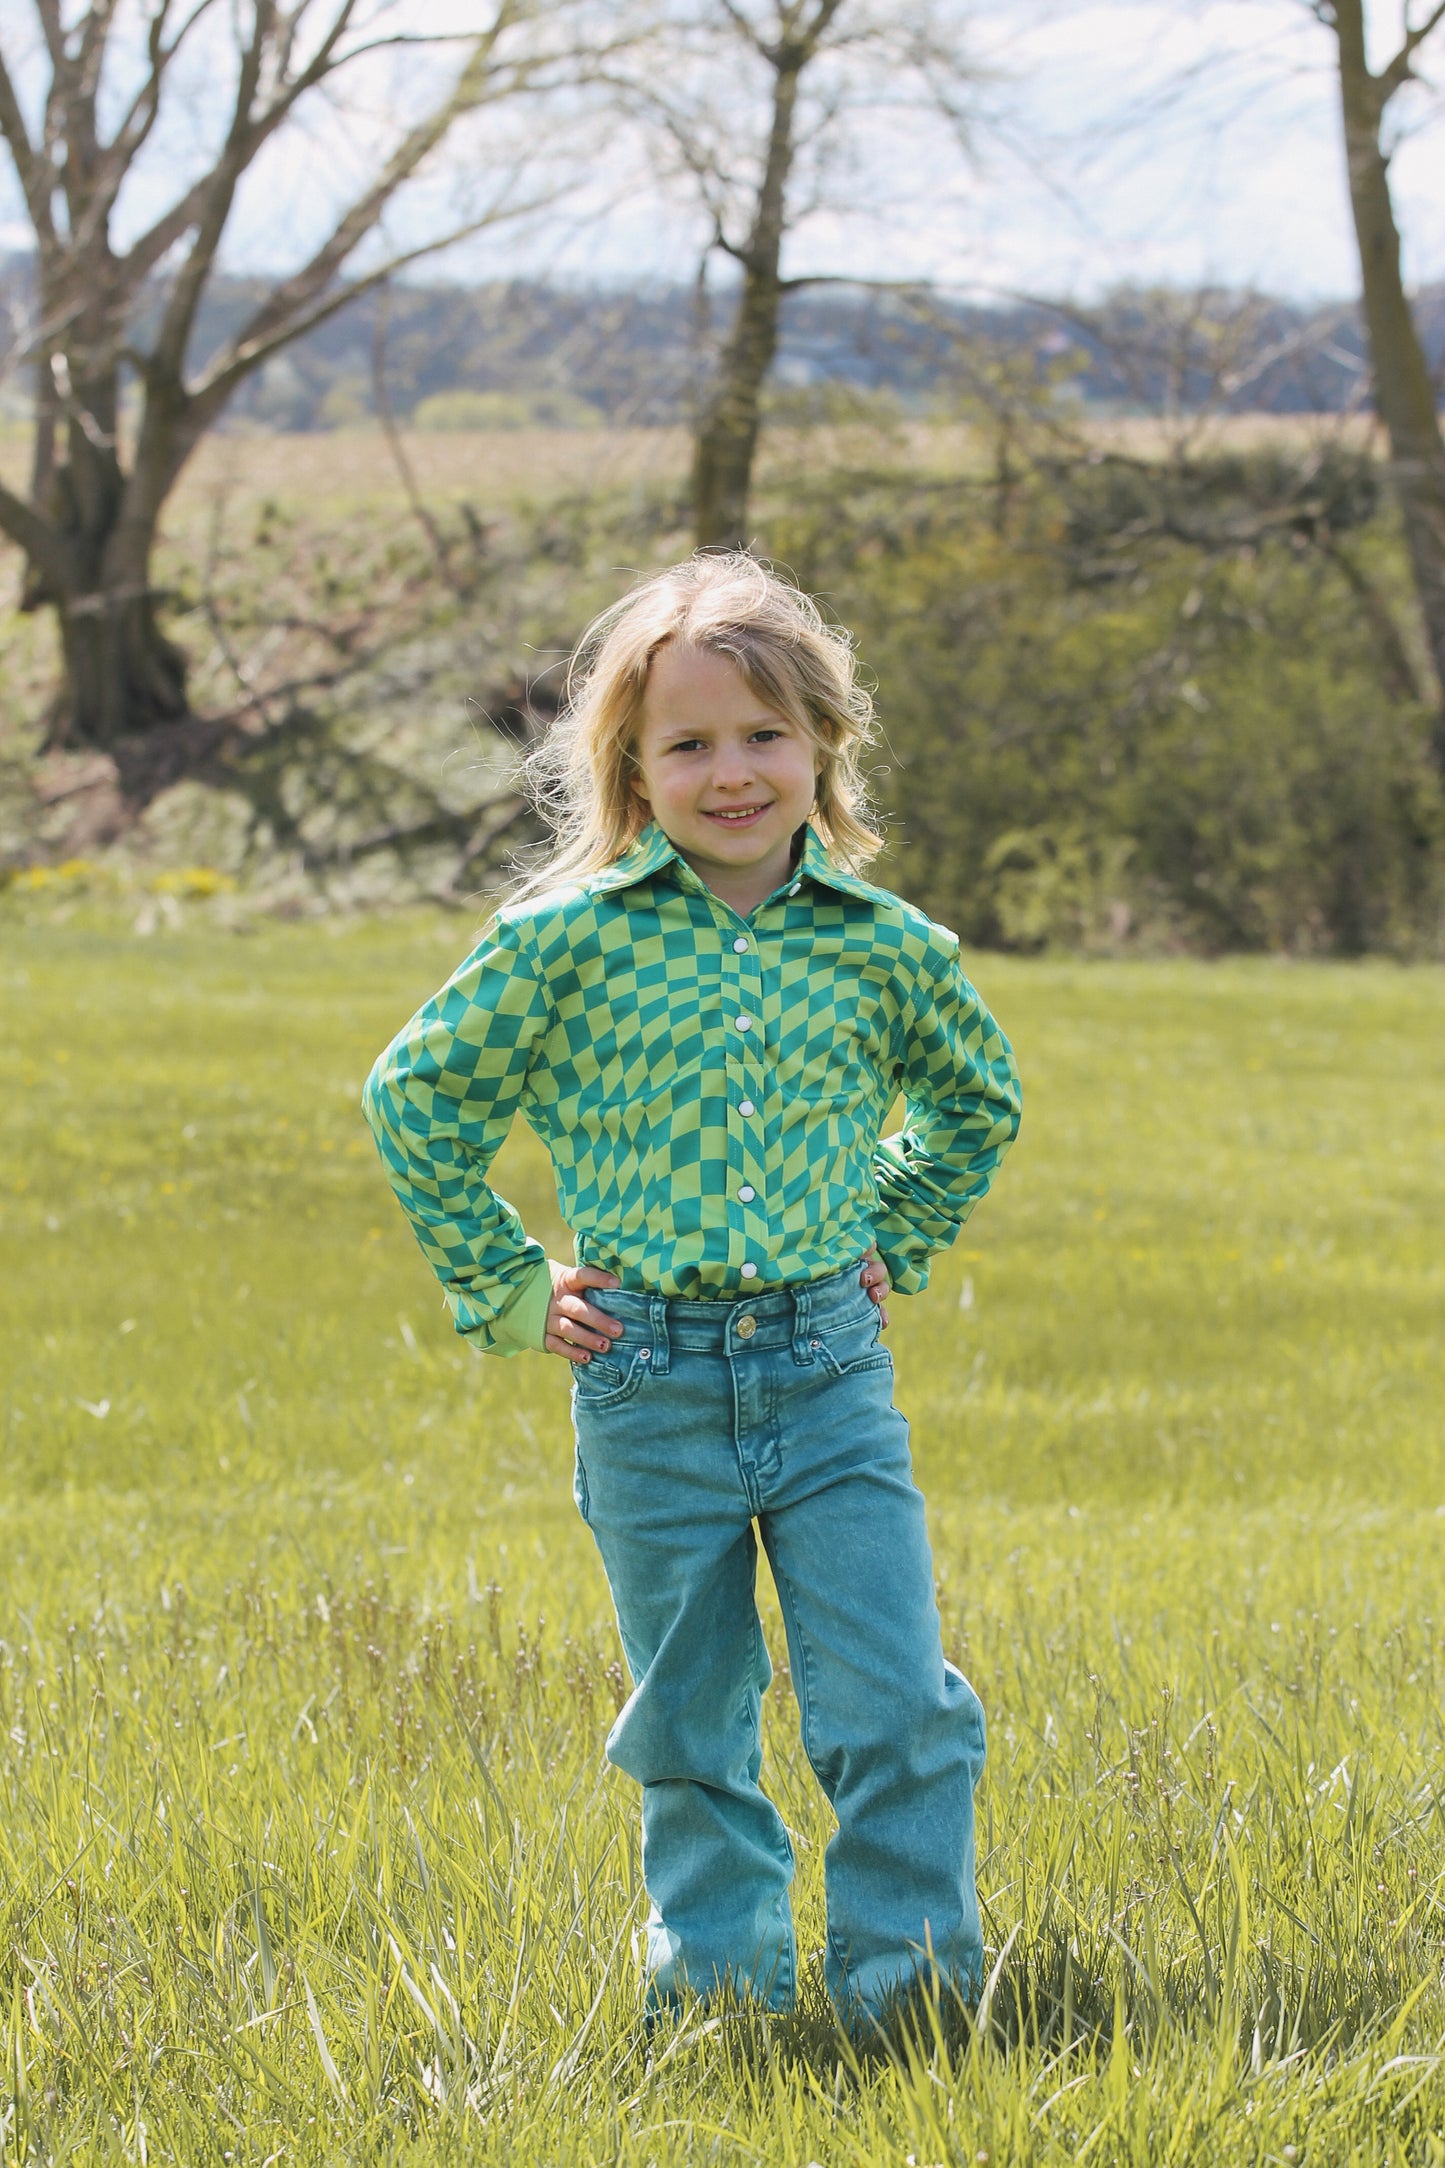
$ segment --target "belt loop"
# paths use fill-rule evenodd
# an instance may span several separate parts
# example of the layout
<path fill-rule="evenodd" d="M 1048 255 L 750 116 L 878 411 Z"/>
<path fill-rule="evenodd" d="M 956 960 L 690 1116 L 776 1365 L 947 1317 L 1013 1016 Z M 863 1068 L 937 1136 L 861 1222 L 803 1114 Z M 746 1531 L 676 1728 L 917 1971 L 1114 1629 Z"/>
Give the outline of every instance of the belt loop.
<path fill-rule="evenodd" d="M 669 1369 L 670 1346 L 666 1320 L 667 1314 L 667 1298 L 653 1295 L 649 1303 L 649 1330 L 652 1347 L 650 1367 L 651 1373 L 656 1376 L 665 1375 Z"/>
<path fill-rule="evenodd" d="M 794 1309 L 794 1328 L 792 1342 L 792 1350 L 795 1363 L 801 1366 L 811 1365 L 815 1359 L 809 1344 L 811 1317 L 811 1298 L 808 1286 L 804 1285 L 792 1290 Z"/>

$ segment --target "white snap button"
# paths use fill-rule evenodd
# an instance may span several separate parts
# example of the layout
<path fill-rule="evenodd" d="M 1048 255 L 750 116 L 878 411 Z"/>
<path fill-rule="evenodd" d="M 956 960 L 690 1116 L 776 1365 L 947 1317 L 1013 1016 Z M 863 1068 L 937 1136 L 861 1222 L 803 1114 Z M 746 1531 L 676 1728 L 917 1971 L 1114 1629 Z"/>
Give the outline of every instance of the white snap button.
<path fill-rule="evenodd" d="M 746 1262 L 740 1268 L 741 1276 L 747 1280 L 757 1276 L 758 1266 L 752 1262 Z"/>
<path fill-rule="evenodd" d="M 733 944 L 733 948 L 736 953 L 745 953 L 749 946 L 747 939 L 741 936 L 734 939 Z"/>
<path fill-rule="evenodd" d="M 748 1203 L 754 1200 L 756 1196 L 755 1188 L 750 1185 L 742 1185 L 737 1193 L 741 1201 Z"/>
<path fill-rule="evenodd" d="M 787 891 L 790 896 L 794 896 L 798 894 L 801 884 L 798 882 L 794 882 Z"/>
<path fill-rule="evenodd" d="M 745 1117 L 751 1117 L 756 1112 L 754 1104 L 751 1100 L 742 1100 L 739 1105 L 738 1112 Z"/>
<path fill-rule="evenodd" d="M 751 1028 L 751 1019 L 745 1015 L 740 1015 L 735 1020 L 737 1029 L 741 1032 L 745 1032 Z"/>

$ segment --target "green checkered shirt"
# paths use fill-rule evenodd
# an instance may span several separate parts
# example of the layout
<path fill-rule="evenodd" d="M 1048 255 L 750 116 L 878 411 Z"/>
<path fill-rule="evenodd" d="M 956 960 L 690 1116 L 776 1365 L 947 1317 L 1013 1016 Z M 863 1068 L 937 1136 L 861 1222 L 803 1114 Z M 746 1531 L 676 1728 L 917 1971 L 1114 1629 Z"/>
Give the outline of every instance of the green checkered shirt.
<path fill-rule="evenodd" d="M 957 937 L 890 893 L 837 870 L 811 827 L 796 874 L 745 920 L 712 894 L 654 823 L 614 866 L 497 913 L 476 950 L 377 1061 L 363 1099 L 389 1178 L 444 1289 L 459 1333 L 494 1353 L 541 1346 L 551 1276 L 545 1254 L 486 1175 L 518 1111 L 547 1145 L 578 1260 L 615 1270 L 624 1287 L 676 1297 L 722 1299 L 817 1278 L 855 1263 L 875 1243 L 899 1292 L 924 1288 L 931 1254 L 947 1246 L 984 1193 L 1019 1124 L 1020 1089 L 1009 1045 L 961 971 Z M 880 1142 L 880 1129 L 900 1089 L 908 1107 L 903 1132 Z"/>

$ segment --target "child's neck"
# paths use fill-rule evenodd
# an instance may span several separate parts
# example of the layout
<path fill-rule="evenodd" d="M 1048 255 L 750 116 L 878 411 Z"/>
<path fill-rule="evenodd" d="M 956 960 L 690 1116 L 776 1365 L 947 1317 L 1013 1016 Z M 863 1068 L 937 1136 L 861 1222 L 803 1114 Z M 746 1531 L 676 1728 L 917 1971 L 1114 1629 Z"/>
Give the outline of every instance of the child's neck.
<path fill-rule="evenodd" d="M 681 850 L 679 854 L 711 891 L 740 917 L 747 919 L 756 908 L 788 880 L 800 855 L 796 839 L 790 838 L 779 851 L 755 867 L 733 867 Z"/>

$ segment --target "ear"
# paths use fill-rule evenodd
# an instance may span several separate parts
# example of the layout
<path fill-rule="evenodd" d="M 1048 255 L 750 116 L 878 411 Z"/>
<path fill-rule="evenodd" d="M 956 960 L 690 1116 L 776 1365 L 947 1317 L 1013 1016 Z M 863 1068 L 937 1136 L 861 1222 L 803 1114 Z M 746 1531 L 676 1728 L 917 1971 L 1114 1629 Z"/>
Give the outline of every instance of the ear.
<path fill-rule="evenodd" d="M 632 790 L 637 794 L 644 804 L 650 804 L 646 792 L 643 777 L 635 765 L 629 779 Z"/>

